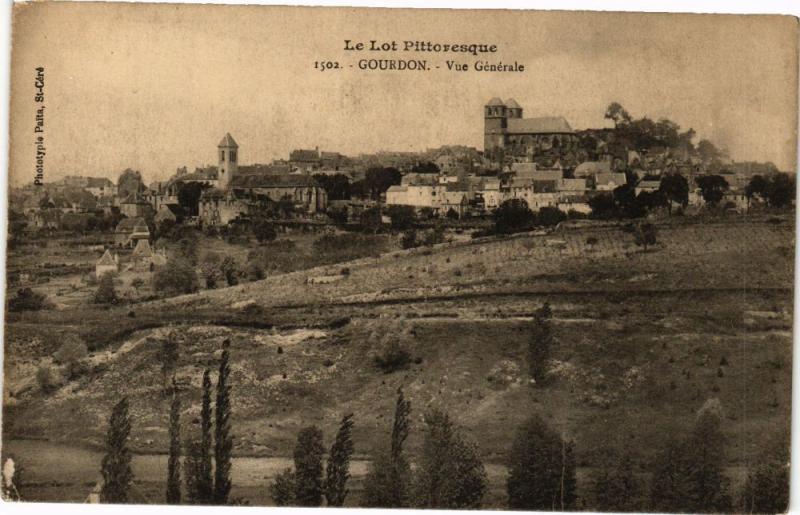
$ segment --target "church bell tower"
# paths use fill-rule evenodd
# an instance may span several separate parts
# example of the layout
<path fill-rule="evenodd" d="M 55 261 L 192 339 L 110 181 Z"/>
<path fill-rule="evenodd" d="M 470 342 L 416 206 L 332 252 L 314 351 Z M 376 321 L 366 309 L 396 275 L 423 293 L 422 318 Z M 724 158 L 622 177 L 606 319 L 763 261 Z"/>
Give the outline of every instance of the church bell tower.
<path fill-rule="evenodd" d="M 225 191 L 229 188 L 233 175 L 235 175 L 238 168 L 238 145 L 229 133 L 226 134 L 218 145 L 219 162 L 218 171 L 218 188 Z"/>

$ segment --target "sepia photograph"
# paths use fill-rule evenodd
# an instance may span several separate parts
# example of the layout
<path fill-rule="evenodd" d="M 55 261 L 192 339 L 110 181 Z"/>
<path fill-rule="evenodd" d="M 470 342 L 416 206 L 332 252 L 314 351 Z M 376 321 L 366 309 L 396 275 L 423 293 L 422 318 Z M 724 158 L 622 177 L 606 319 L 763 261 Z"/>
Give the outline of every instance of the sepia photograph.
<path fill-rule="evenodd" d="M 0 459 L 3 503 L 62 503 L 662 513 L 783 513 L 789 510 L 798 124 L 798 17 L 783 15 L 74 2 L 16 2 L 11 8 L 5 280 Z"/>

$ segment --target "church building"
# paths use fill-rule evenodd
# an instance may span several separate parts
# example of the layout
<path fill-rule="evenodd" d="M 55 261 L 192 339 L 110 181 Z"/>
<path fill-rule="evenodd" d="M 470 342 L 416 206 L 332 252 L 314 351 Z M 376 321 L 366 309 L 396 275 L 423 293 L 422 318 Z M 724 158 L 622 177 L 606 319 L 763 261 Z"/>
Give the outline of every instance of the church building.
<path fill-rule="evenodd" d="M 552 155 L 556 158 L 575 149 L 578 144 L 579 139 L 564 117 L 549 117 L 523 118 L 523 109 L 513 98 L 504 102 L 495 96 L 484 107 L 484 152 L 488 158 L 496 161 L 531 162 L 539 155 Z"/>

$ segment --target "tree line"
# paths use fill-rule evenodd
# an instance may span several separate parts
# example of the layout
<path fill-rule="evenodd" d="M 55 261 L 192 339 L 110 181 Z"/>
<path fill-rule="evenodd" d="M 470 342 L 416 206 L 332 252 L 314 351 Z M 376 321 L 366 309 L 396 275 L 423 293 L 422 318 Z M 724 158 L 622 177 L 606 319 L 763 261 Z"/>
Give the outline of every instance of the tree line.
<path fill-rule="evenodd" d="M 722 406 L 713 398 L 700 409 L 691 430 L 683 434 L 678 430 L 663 439 L 652 461 L 637 461 L 629 449 L 618 451 L 608 448 L 597 466 L 591 467 L 581 492 L 578 487 L 576 441 L 553 427 L 541 413 L 532 413 L 517 427 L 504 462 L 508 472 L 506 483 L 507 506 L 514 510 L 561 511 L 588 509 L 603 511 L 719 512 L 776 513 L 786 509 L 788 502 L 788 441 L 782 438 L 766 446 L 735 497 L 726 472 L 726 438 L 722 430 Z M 460 509 L 481 509 L 489 481 L 478 447 L 443 409 L 431 408 L 422 417 L 422 444 L 416 456 L 408 452 L 405 445 L 412 430 L 412 404 L 399 387 L 394 405 L 394 416 L 388 436 L 371 455 L 359 504 L 365 507 Z M 210 369 L 203 372 L 200 423 L 181 440 L 181 397 L 174 378 L 178 359 L 177 342 L 166 341 L 160 349 L 164 395 L 171 395 L 169 418 L 169 448 L 165 494 L 167 504 L 223 505 L 246 502 L 231 497 L 232 436 L 231 413 L 230 360 L 228 348 L 224 348 L 219 361 L 215 399 Z M 314 425 L 300 429 L 293 452 L 293 466 L 281 471 L 266 488 L 276 506 L 344 506 L 349 496 L 350 466 L 355 450 L 353 413 L 344 414 L 326 457 L 323 431 Z M 130 503 L 133 478 L 128 440 L 132 426 L 128 398 L 123 398 L 112 409 L 101 467 L 103 482 L 100 497 L 106 503 Z M 551 308 L 546 304 L 535 311 L 526 353 L 532 388 L 548 388 L 551 380 L 548 365 L 553 350 L 559 343 L 553 333 Z"/>

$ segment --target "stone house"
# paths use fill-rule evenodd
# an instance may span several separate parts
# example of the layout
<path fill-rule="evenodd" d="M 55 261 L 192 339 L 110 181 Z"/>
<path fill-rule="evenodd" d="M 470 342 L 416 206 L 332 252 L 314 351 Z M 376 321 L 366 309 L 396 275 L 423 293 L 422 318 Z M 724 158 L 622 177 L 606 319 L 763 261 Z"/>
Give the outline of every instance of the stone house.
<path fill-rule="evenodd" d="M 99 279 L 103 275 L 107 273 L 118 273 L 118 257 L 116 254 L 112 257 L 110 250 L 106 249 L 104 253 L 96 263 L 95 270 L 95 276 Z"/>

